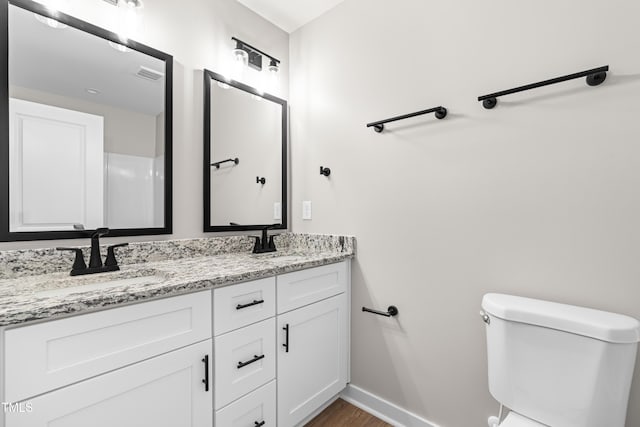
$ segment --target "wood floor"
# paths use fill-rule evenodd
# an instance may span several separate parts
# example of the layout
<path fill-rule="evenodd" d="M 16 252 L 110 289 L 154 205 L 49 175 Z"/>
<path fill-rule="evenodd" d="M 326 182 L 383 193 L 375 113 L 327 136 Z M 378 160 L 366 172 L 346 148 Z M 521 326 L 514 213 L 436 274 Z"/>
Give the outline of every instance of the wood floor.
<path fill-rule="evenodd" d="M 312 420 L 304 426 L 307 427 L 320 427 L 324 426 L 335 427 L 392 427 L 392 425 L 387 423 L 360 409 L 348 403 L 341 399 L 338 399 Z"/>

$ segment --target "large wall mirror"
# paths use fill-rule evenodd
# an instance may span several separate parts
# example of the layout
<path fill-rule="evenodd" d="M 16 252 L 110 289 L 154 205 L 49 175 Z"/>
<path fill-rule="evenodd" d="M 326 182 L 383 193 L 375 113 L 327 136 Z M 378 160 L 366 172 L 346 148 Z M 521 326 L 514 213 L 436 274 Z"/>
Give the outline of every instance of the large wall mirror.
<path fill-rule="evenodd" d="M 83 237 L 96 228 L 109 227 L 111 236 L 169 234 L 172 230 L 172 56 L 130 40 L 121 40 L 118 35 L 70 16 L 51 11 L 37 3 L 26 0 L 1 0 L 0 24 L 8 37 L 2 37 L 0 97 L 0 197 L 2 201 L 0 212 L 0 241 L 52 239 Z"/>
<path fill-rule="evenodd" d="M 204 70 L 204 231 L 221 231 L 254 230 L 270 225 L 277 229 L 287 229 L 287 101 L 261 92 L 251 87 L 235 81 L 227 81 L 223 76 L 208 70 Z"/>

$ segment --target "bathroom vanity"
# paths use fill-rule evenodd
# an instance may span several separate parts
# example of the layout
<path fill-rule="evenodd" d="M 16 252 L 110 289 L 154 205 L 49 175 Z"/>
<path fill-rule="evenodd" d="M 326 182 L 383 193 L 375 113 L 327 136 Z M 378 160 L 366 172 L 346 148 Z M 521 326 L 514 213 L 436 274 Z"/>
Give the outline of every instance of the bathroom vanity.
<path fill-rule="evenodd" d="M 280 252 L 255 256 L 248 251 L 224 252 L 234 244 L 250 247 L 251 239 L 241 237 L 162 242 L 149 256 L 153 261 L 124 265 L 120 272 L 73 279 L 64 273 L 33 274 L 0 280 L 0 319 L 2 343 L 3 401 L 15 404 L 4 413 L 4 427 L 31 426 L 229 426 L 233 425 L 274 426 L 299 426 L 335 397 L 349 382 L 350 260 L 353 256 L 353 239 L 344 237 L 283 235 Z M 139 260 L 150 243 L 139 243 L 127 248 L 121 259 Z M 16 251 L 3 259 L 5 266 L 27 255 Z M 205 256 L 193 257 L 194 247 L 199 247 Z M 228 239 L 225 243 L 205 242 Z"/>

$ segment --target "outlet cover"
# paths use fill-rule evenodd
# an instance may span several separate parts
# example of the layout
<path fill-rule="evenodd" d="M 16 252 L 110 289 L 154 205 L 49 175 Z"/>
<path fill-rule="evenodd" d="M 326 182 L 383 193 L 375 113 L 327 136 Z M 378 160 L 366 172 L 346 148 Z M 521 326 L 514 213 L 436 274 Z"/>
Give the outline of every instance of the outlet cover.
<path fill-rule="evenodd" d="M 276 220 L 281 220 L 282 218 L 282 214 L 281 203 L 279 202 L 275 202 L 274 205 L 274 210 L 273 219 Z"/>
<path fill-rule="evenodd" d="M 305 220 L 311 220 L 312 218 L 312 202 L 310 201 L 303 201 L 302 204 L 302 219 Z"/>

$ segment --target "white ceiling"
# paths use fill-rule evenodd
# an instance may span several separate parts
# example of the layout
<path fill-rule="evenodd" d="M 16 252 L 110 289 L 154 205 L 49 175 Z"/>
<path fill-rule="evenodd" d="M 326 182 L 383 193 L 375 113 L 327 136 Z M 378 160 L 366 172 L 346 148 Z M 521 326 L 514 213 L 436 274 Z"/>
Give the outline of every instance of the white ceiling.
<path fill-rule="evenodd" d="M 37 20 L 34 14 L 12 5 L 9 9 L 9 84 L 55 94 L 155 116 L 164 110 L 164 77 L 157 81 L 144 80 L 135 75 L 141 65 L 160 72 L 165 72 L 165 63 L 158 59 L 133 50 L 120 52 L 110 46 L 107 41 L 71 27 L 56 29 L 50 27 Z M 97 89 L 100 93 L 96 95 L 87 93 L 88 88 Z"/>
<path fill-rule="evenodd" d="M 294 31 L 314 19 L 336 6 L 344 0 L 237 0 L 242 4 L 289 33 Z"/>

